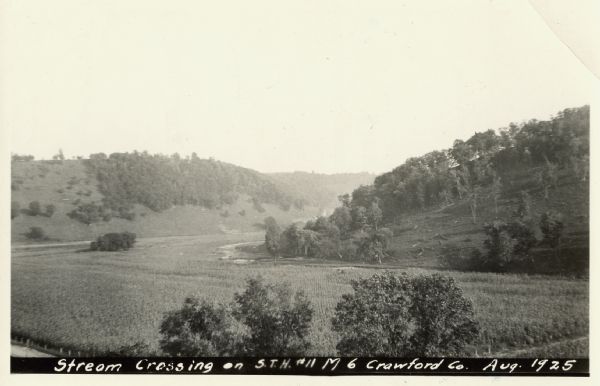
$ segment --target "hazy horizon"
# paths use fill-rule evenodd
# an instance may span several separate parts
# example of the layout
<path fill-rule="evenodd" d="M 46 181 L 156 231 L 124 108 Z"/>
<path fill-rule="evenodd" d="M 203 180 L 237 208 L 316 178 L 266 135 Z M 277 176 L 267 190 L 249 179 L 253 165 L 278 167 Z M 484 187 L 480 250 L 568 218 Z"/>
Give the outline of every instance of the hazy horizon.
<path fill-rule="evenodd" d="M 376 4 L 328 1 L 315 4 L 307 2 L 222 2 L 208 6 L 194 2 L 134 1 L 84 3 L 61 0 L 50 3 L 26 1 L 5 5 L 3 55 L 2 124 L 10 133 L 11 152 L 48 159 L 62 149 L 66 156 L 145 150 L 151 153 L 188 155 L 195 151 L 200 158 L 211 158 L 267 173 L 301 171 L 321 173 L 386 173 L 409 158 L 452 146 L 453 139 L 468 139 L 473 133 L 531 119 L 546 120 L 563 109 L 591 104 L 591 73 L 548 26 L 532 6 L 522 1 L 429 3 L 381 1 Z"/>

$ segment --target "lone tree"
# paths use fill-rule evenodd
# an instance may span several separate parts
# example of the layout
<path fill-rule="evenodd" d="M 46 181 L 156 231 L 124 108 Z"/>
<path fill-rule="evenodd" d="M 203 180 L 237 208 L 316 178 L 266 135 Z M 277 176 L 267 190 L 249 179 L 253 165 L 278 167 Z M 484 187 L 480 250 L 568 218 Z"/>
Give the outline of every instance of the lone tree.
<path fill-rule="evenodd" d="M 308 339 L 313 313 L 310 303 L 302 291 L 293 294 L 288 283 L 273 285 L 264 283 L 261 277 L 248 279 L 245 291 L 234 295 L 234 300 L 228 305 L 216 304 L 195 298 L 187 298 L 182 309 L 166 313 L 160 328 L 160 348 L 169 355 L 202 356 L 212 355 L 221 356 L 243 355 L 250 356 L 284 356 L 305 355 L 310 345 Z"/>
<path fill-rule="evenodd" d="M 276 255 L 280 252 L 280 247 L 281 229 L 277 222 L 273 217 L 269 216 L 264 220 L 266 232 L 265 237 L 265 244 L 266 248 L 271 255 Z"/>
<path fill-rule="evenodd" d="M 478 332 L 478 326 L 474 319 L 471 301 L 463 297 L 462 290 L 455 284 L 454 279 L 436 274 L 411 277 L 403 273 L 397 276 L 389 271 L 366 279 L 352 280 L 353 294 L 344 294 L 336 307 L 335 315 L 332 320 L 333 330 L 342 336 L 337 345 L 340 355 L 355 356 L 432 356 L 455 355 L 462 353 L 465 345 L 473 341 Z"/>

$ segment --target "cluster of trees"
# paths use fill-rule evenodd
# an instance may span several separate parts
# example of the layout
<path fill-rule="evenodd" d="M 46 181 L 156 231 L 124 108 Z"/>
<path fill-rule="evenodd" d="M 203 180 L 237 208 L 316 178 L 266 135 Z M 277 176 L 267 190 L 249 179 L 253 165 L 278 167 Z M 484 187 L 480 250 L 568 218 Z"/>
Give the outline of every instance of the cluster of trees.
<path fill-rule="evenodd" d="M 18 216 L 21 211 L 31 216 L 39 216 L 52 217 L 56 210 L 55 205 L 51 204 L 45 205 L 44 209 L 39 201 L 33 201 L 28 204 L 28 208 L 21 210 L 19 202 L 13 201 L 11 203 L 11 220 Z"/>
<path fill-rule="evenodd" d="M 96 175 L 100 192 L 104 195 L 106 206 L 116 210 L 123 208 L 129 208 L 134 204 L 142 204 L 155 211 L 165 210 L 175 205 L 199 205 L 209 208 L 217 208 L 225 204 L 231 204 L 237 200 L 239 194 L 246 194 L 252 197 L 258 202 L 276 204 L 287 210 L 293 205 L 299 206 L 303 204 L 278 188 L 275 182 L 255 171 L 211 159 L 201 159 L 194 153 L 189 157 L 183 158 L 176 154 L 170 156 L 149 154 L 145 152 L 135 152 L 131 153 L 114 153 L 108 156 L 103 153 L 93 154 L 85 162 L 91 172 Z"/>
<path fill-rule="evenodd" d="M 557 256 L 560 252 L 560 247 L 564 225 L 561 213 L 554 211 L 547 211 L 540 216 L 539 227 L 543 236 L 542 240 L 537 240 L 531 217 L 527 210 L 519 210 L 520 217 L 509 222 L 498 220 L 484 226 L 484 231 L 487 237 L 484 243 L 485 252 L 475 249 L 469 252 L 453 244 L 445 246 L 440 257 L 442 264 L 449 268 L 468 271 L 503 272 L 516 272 L 521 271 L 530 272 L 536 270 L 534 256 L 531 252 L 532 247 L 541 246 L 552 248 Z M 527 195 L 522 195 L 520 207 L 526 208 Z"/>
<path fill-rule="evenodd" d="M 296 222 L 283 230 L 272 217 L 265 219 L 265 244 L 268 251 L 274 256 L 293 257 L 301 256 L 328 259 L 354 260 L 359 259 L 364 261 L 380 263 L 389 256 L 389 249 L 392 233 L 389 229 L 381 226 L 383 216 L 377 200 L 371 200 L 369 186 L 355 190 L 351 199 L 349 195 L 339 196 L 342 206 L 337 208 L 329 217 L 322 216 L 308 222 L 302 226 Z"/>
<path fill-rule="evenodd" d="M 89 203 L 79 203 L 76 208 L 69 212 L 67 216 L 88 225 L 102 221 L 110 221 L 113 217 L 117 217 L 129 220 L 134 220 L 136 216 L 130 205 L 125 206 L 121 205 L 114 208 L 108 207 L 105 203 L 99 204 L 93 202 Z"/>
<path fill-rule="evenodd" d="M 166 353 L 175 356 L 232 356 L 236 355 L 255 356 L 303 355 L 310 346 L 308 335 L 313 314 L 313 310 L 302 290 L 292 294 L 289 284 L 267 284 L 259 277 L 247 280 L 247 286 L 244 292 L 235 294 L 233 301 L 229 305 L 211 303 L 206 300 L 190 297 L 186 298 L 181 309 L 166 314 L 160 326 L 160 347 Z"/>
<path fill-rule="evenodd" d="M 351 285 L 355 293 L 343 295 L 336 307 L 335 315 L 332 321 L 333 329 L 340 337 L 337 347 L 340 354 L 346 356 L 389 356 L 393 357 L 430 356 L 449 356 L 461 354 L 465 346 L 477 337 L 479 328 L 474 318 L 472 303 L 464 297 L 462 291 L 455 283 L 454 279 L 436 274 L 432 275 L 409 276 L 404 273 L 397 275 L 390 272 L 385 272 L 365 279 L 353 280 Z"/>
<path fill-rule="evenodd" d="M 128 250 L 134 246 L 136 239 L 136 234 L 128 232 L 123 232 L 121 233 L 108 233 L 98 237 L 97 240 L 90 243 L 90 250 L 95 251 L 97 250 L 102 251 L 109 251 Z"/>
<path fill-rule="evenodd" d="M 493 186 L 497 192 L 500 185 L 500 176 L 508 171 L 525 167 L 545 166 L 539 177 L 541 183 L 545 185 L 546 196 L 548 187 L 556 184 L 557 167 L 570 167 L 581 181 L 586 181 L 589 171 L 589 105 L 580 108 L 566 109 L 560 112 L 549 121 L 540 121 L 532 120 L 521 125 L 512 124 L 497 133 L 493 130 L 474 134 L 468 141 L 456 140 L 452 148 L 440 151 L 434 151 L 419 157 L 410 158 L 402 165 L 376 178 L 373 187 L 373 196 L 379 199 L 385 220 L 391 221 L 397 216 L 405 212 L 430 206 L 447 204 L 457 199 L 468 199 L 471 204 L 474 218 L 476 218 L 477 203 L 481 198 L 481 187 Z"/>
<path fill-rule="evenodd" d="M 396 275 L 388 271 L 371 277 L 352 281 L 354 293 L 344 295 L 336 307 L 335 314 L 331 321 L 333 330 L 339 334 L 337 349 L 342 356 L 426 356 L 459 355 L 464 351 L 465 346 L 474 340 L 478 333 L 479 327 L 475 321 L 471 302 L 463 296 L 462 292 L 452 278 L 438 275 L 426 275 L 411 277 L 405 274 Z M 211 303 L 197 298 L 187 298 L 182 308 L 166 314 L 160 328 L 160 347 L 167 354 L 177 356 L 291 356 L 306 355 L 310 347 L 309 333 L 314 313 L 311 304 L 302 291 L 293 294 L 288 284 L 265 284 L 260 277 L 247 280 L 247 287 L 244 292 L 235 294 L 233 301 L 229 305 Z"/>

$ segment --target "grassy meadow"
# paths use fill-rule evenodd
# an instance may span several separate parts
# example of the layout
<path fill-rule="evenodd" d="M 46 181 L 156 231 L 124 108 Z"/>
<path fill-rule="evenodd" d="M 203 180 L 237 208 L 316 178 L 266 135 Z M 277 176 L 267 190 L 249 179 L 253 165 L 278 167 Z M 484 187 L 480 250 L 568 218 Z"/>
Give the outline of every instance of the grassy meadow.
<path fill-rule="evenodd" d="M 222 260 L 223 252 L 218 250 L 221 245 L 262 239 L 262 235 L 256 233 L 205 236 L 141 239 L 134 249 L 127 252 L 79 252 L 77 246 L 13 248 L 11 290 L 12 310 L 11 317 L 13 333 L 56 346 L 95 352 L 114 350 L 123 345 L 143 342 L 158 350 L 159 326 L 165 312 L 179 308 L 186 296 L 193 295 L 228 303 L 235 292 L 243 290 L 246 277 L 260 275 L 269 281 L 289 281 L 294 289 L 305 291 L 311 300 L 315 311 L 311 336 L 312 348 L 308 355 L 335 355 L 336 337 L 330 330 L 330 320 L 341 295 L 351 291 L 350 280 L 371 275 L 377 271 L 371 267 L 356 267 L 339 264 L 311 264 L 307 261 L 288 261 L 284 264 L 271 260 L 237 264 L 231 260 Z M 467 297 L 472 301 L 481 333 L 474 345 L 469 347 L 467 356 L 588 356 L 588 280 L 549 276 L 454 272 L 444 271 L 455 278 Z M 427 268 L 394 268 L 412 274 L 438 272 Z"/>

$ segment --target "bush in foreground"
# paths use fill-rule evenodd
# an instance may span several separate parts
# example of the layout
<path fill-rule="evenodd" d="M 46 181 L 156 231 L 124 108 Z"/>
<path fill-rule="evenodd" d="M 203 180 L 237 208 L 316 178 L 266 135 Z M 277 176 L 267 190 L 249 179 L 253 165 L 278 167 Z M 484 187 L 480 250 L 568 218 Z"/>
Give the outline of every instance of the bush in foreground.
<path fill-rule="evenodd" d="M 395 275 L 389 271 L 366 279 L 352 280 L 353 294 L 344 294 L 336 307 L 335 315 L 332 320 L 333 330 L 342 337 L 336 346 L 340 354 L 346 356 L 391 356 L 398 357 L 459 355 L 467 344 L 473 341 L 478 333 L 478 326 L 474 319 L 471 302 L 463 296 L 462 291 L 451 278 L 435 274 L 411 277 L 405 274 Z"/>
<path fill-rule="evenodd" d="M 229 305 L 216 304 L 192 297 L 186 298 L 183 308 L 166 314 L 161 324 L 160 331 L 161 336 L 160 347 L 165 353 L 175 356 L 205 356 L 209 355 L 220 356 L 245 355 L 250 356 L 288 356 L 304 354 L 309 347 L 308 336 L 313 313 L 310 303 L 301 290 L 293 295 L 289 284 L 268 285 L 259 277 L 247 280 L 247 286 L 244 292 L 235 294 L 234 299 Z"/>

